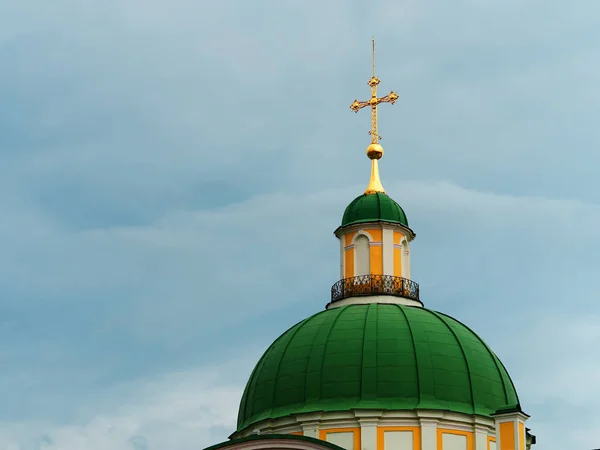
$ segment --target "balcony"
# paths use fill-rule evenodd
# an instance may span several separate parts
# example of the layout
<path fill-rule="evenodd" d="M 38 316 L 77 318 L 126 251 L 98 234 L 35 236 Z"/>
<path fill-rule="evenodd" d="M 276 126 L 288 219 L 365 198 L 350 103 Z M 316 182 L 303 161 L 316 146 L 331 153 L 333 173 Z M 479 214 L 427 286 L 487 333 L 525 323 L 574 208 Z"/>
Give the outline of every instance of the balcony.
<path fill-rule="evenodd" d="M 407 298 L 421 303 L 419 297 L 419 287 L 418 283 L 405 278 L 386 275 L 376 275 L 371 274 L 342 279 L 334 284 L 331 289 L 331 303 L 350 297 L 377 295 L 388 295 Z"/>

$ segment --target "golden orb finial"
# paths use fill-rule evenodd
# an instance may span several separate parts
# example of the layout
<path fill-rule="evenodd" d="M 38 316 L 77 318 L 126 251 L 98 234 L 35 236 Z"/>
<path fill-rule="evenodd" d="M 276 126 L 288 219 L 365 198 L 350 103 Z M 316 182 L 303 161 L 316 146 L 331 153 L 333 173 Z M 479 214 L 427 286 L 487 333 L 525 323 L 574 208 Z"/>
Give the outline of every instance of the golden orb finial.
<path fill-rule="evenodd" d="M 383 148 L 380 144 L 376 143 L 371 143 L 367 148 L 366 153 L 370 160 L 380 160 L 384 153 Z"/>
<path fill-rule="evenodd" d="M 372 76 L 368 83 L 371 90 L 371 98 L 367 101 L 354 100 L 350 107 L 356 114 L 363 107 L 371 106 L 371 112 L 372 124 L 370 133 L 371 137 L 371 142 L 366 151 L 367 155 L 372 162 L 371 179 L 365 193 L 368 194 L 376 192 L 380 192 L 385 193 L 379 178 L 378 161 L 384 154 L 383 148 L 379 143 L 381 137 L 378 133 L 377 105 L 384 102 L 394 104 L 399 97 L 394 91 L 383 97 L 377 98 L 377 88 L 380 81 L 375 75 L 375 45 L 373 36 L 372 41 Z"/>

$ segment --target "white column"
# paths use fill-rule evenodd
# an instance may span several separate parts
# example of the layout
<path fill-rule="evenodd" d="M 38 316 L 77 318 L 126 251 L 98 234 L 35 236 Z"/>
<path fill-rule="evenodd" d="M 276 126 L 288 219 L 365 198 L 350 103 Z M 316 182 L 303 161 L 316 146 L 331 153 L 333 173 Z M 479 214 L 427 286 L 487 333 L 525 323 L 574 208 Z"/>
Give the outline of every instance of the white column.
<path fill-rule="evenodd" d="M 355 260 L 354 265 L 354 276 L 367 275 L 370 273 L 371 264 L 370 261 L 370 251 L 371 243 L 369 239 L 366 234 L 359 234 L 354 240 L 354 256 Z"/>
<path fill-rule="evenodd" d="M 365 418 L 358 420 L 360 424 L 361 430 L 361 450 L 377 450 L 377 426 L 378 418 Z"/>
<path fill-rule="evenodd" d="M 437 450 L 437 425 L 438 421 L 434 419 L 430 419 L 420 418 L 421 432 L 421 450 Z"/>
<path fill-rule="evenodd" d="M 393 239 L 394 233 L 392 229 L 386 229 L 384 228 L 382 232 L 383 258 L 383 274 L 394 276 L 394 269 L 393 265 L 394 261 L 394 256 L 393 258 L 394 250 Z"/>
<path fill-rule="evenodd" d="M 475 439 L 474 438 L 475 450 L 487 450 L 487 444 L 488 430 L 486 427 L 475 425 L 475 431 L 474 435 Z"/>
<path fill-rule="evenodd" d="M 408 279 L 411 279 L 410 262 L 410 244 L 408 244 L 408 240 L 407 239 L 407 244 L 403 249 L 403 256 L 402 254 L 403 262 L 403 271 L 404 275 L 403 276 Z"/>

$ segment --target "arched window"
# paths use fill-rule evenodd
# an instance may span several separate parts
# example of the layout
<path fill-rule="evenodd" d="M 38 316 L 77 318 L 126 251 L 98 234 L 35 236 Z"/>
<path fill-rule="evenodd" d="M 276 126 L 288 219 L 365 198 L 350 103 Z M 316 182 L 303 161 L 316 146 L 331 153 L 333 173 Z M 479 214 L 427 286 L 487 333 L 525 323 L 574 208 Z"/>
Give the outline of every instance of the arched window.
<path fill-rule="evenodd" d="M 402 256 L 401 254 L 402 260 L 402 272 L 403 272 L 402 276 L 405 278 L 410 278 L 410 270 L 409 249 L 409 245 L 407 241 L 408 240 L 403 239 L 401 242 L 402 250 L 401 248 Z"/>
<path fill-rule="evenodd" d="M 355 239 L 355 276 L 366 275 L 370 274 L 370 261 L 369 240 L 367 236 L 361 235 Z"/>

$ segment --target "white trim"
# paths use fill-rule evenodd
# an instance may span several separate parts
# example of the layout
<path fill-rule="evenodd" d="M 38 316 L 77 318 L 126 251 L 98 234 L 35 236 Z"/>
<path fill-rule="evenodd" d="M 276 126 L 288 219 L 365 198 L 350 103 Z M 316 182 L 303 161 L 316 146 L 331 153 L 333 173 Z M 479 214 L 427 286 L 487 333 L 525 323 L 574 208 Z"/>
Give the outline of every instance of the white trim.
<path fill-rule="evenodd" d="M 474 425 L 474 449 L 487 449 L 487 444 L 489 433 L 489 428 L 479 425 Z"/>
<path fill-rule="evenodd" d="M 361 296 L 351 297 L 336 301 L 327 305 L 325 309 L 333 309 L 344 306 L 349 305 L 372 304 L 372 303 L 383 304 L 397 304 L 418 307 L 424 307 L 421 303 L 412 299 L 391 295 L 374 295 L 370 296 Z"/>
<path fill-rule="evenodd" d="M 372 265 L 371 262 L 370 248 L 372 241 L 371 236 L 367 233 L 363 231 L 357 232 L 352 241 L 355 245 L 355 251 L 353 252 L 354 262 L 354 270 L 353 277 L 359 276 L 366 275 L 370 274 Z M 355 244 L 359 237 L 363 236 L 368 239 L 367 254 L 365 255 L 360 255 L 356 244 Z M 364 269 L 363 264 L 359 264 L 359 257 L 364 256 L 361 258 L 361 262 L 365 262 L 367 267 L 365 273 L 358 273 L 359 266 Z"/>
<path fill-rule="evenodd" d="M 377 428 L 378 418 L 359 418 L 358 421 L 360 425 L 361 433 L 361 450 L 377 450 Z"/>
<path fill-rule="evenodd" d="M 338 238 L 341 236 L 363 229 L 367 228 L 382 229 L 388 229 L 401 232 L 410 242 L 415 238 L 415 234 L 411 229 L 399 224 L 395 224 L 386 222 L 365 222 L 353 225 L 345 227 L 341 230 L 337 228 L 335 234 Z"/>
<path fill-rule="evenodd" d="M 404 239 L 407 239 L 407 237 L 405 233 L 401 230 L 394 230 L 395 233 L 396 231 L 400 235 L 397 243 L 394 239 L 394 244 L 399 245 L 401 245 L 401 241 Z"/>
<path fill-rule="evenodd" d="M 370 234 L 363 229 L 359 229 L 353 237 L 351 243 L 353 244 L 355 243 L 357 238 L 362 235 L 367 237 L 370 243 L 374 241 L 374 240 Z"/>
<path fill-rule="evenodd" d="M 340 239 L 339 238 L 340 246 L 340 279 L 343 279 L 345 276 L 345 254 L 346 250 L 344 246 L 344 238 Z"/>
<path fill-rule="evenodd" d="M 515 450 L 526 450 L 521 448 L 520 449 L 519 432 L 519 422 L 523 423 L 525 433 L 525 428 L 526 420 L 530 417 L 526 414 L 521 412 L 514 411 L 516 412 L 512 412 L 497 414 L 493 414 L 492 416 L 495 420 L 497 446 L 495 447 L 499 450 L 502 448 L 500 426 L 503 423 L 513 423 L 514 427 L 514 434 Z M 526 438 L 526 432 L 525 434 L 525 440 Z"/>
<path fill-rule="evenodd" d="M 437 448 L 437 444 L 431 447 L 431 443 L 437 443 L 437 428 L 473 432 L 475 442 L 481 442 L 483 435 L 487 444 L 487 436 L 496 437 L 499 442 L 496 430 L 497 421 L 485 417 L 439 410 L 390 410 L 358 409 L 354 410 L 331 412 L 321 412 L 297 414 L 276 419 L 268 419 L 253 425 L 243 433 L 234 433 L 233 438 L 244 437 L 252 434 L 253 430 L 258 430 L 262 433 L 276 433 L 301 428 L 306 436 L 319 437 L 319 431 L 336 428 L 361 428 L 361 433 L 367 430 L 372 431 L 374 427 L 420 427 L 422 439 L 422 448 L 428 450 Z M 372 437 L 361 442 L 361 447 L 370 450 L 367 444 L 372 441 Z"/>
<path fill-rule="evenodd" d="M 410 267 L 410 250 L 408 240 L 404 237 L 400 239 L 401 252 L 402 268 L 402 274 L 401 276 L 405 278 L 410 279 L 411 274 Z"/>
<path fill-rule="evenodd" d="M 497 414 L 493 414 L 491 415 L 496 421 L 500 420 L 504 422 L 504 421 L 508 421 L 518 419 L 516 418 L 520 419 L 525 423 L 527 422 L 526 421 L 530 416 L 525 413 L 518 411 L 513 411 L 515 412 L 510 412 Z M 507 419 L 505 420 L 502 419 Z"/>
<path fill-rule="evenodd" d="M 347 250 L 355 248 L 355 244 L 351 244 L 349 245 L 344 247 L 344 250 Z"/>
<path fill-rule="evenodd" d="M 432 419 L 420 418 L 419 423 L 421 434 L 421 448 L 429 450 L 430 449 L 437 449 L 437 436 L 438 420 Z"/>
<path fill-rule="evenodd" d="M 313 437 L 318 439 L 319 438 L 319 434 L 318 430 L 319 426 L 319 421 L 317 420 L 313 420 L 315 421 L 309 421 L 302 423 L 301 424 L 303 435 L 306 436 Z"/>
<path fill-rule="evenodd" d="M 384 247 L 383 252 L 383 274 L 393 276 L 394 274 L 393 235 L 393 230 L 387 229 L 382 229 L 382 242 Z"/>
<path fill-rule="evenodd" d="M 381 242 L 369 242 L 369 246 L 383 246 L 383 243 Z"/>

